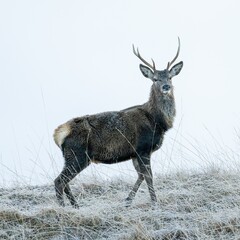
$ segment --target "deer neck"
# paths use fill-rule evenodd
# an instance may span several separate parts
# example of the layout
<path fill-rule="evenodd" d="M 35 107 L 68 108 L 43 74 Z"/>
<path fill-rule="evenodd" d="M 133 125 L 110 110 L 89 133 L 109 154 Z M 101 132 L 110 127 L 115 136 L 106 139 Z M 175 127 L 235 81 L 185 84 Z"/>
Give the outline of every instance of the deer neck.
<path fill-rule="evenodd" d="M 175 105 L 175 101 L 174 97 L 173 92 L 170 94 L 164 95 L 158 92 L 152 86 L 151 90 L 149 100 L 145 105 L 148 111 L 153 117 L 156 123 L 159 124 L 165 123 L 167 128 L 168 129 L 172 127 L 176 112 Z"/>

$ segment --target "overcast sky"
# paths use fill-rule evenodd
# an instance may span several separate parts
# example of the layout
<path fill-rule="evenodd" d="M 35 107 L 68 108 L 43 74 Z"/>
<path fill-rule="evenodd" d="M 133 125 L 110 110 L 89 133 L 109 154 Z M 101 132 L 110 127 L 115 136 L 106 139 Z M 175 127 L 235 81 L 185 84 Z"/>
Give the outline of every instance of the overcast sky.
<path fill-rule="evenodd" d="M 139 70 L 139 60 L 132 54 L 132 43 L 139 47 L 141 54 L 148 59 L 154 59 L 159 70 L 164 69 L 168 61 L 175 56 L 177 48 L 177 35 L 181 40 L 181 52 L 178 60 L 184 62 L 183 70 L 174 80 L 177 115 L 173 129 L 167 133 L 162 150 L 153 156 L 153 166 L 156 172 L 176 166 L 187 167 L 203 165 L 204 159 L 208 162 L 214 162 L 229 150 L 233 153 L 233 158 L 238 162 L 240 123 L 239 65 L 240 47 L 240 3 L 236 0 L 210 0 L 194 1 L 186 0 L 176 1 L 144 0 L 59 1 L 10 1 L 1 1 L 0 2 L 0 98 L 1 118 L 0 159 L 0 186 L 14 181 L 34 184 L 53 181 L 64 165 L 60 150 L 53 143 L 52 134 L 57 125 L 77 116 L 112 110 L 118 110 L 146 102 L 149 96 L 151 81 L 143 77 Z M 110 172 L 117 176 L 118 172 L 133 171 L 130 164 L 121 164 L 110 171 L 111 167 L 93 166 L 86 171 L 96 175 L 106 175 Z"/>

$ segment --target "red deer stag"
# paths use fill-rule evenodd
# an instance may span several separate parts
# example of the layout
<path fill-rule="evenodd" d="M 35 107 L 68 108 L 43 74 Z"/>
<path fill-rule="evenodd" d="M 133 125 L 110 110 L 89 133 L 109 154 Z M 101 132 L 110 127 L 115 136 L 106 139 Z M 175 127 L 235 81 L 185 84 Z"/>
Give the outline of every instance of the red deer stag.
<path fill-rule="evenodd" d="M 138 51 L 133 47 L 133 52 L 145 65 L 140 64 L 140 69 L 143 75 L 153 81 L 149 99 L 146 103 L 119 111 L 113 111 L 107 112 L 75 118 L 59 126 L 54 133 L 54 139 L 56 144 L 62 151 L 65 160 L 65 164 L 63 169 L 59 176 L 54 180 L 57 199 L 60 205 L 64 206 L 63 193 L 65 193 L 70 202 L 75 207 L 79 207 L 69 187 L 69 182 L 92 162 L 110 164 L 117 163 L 131 159 L 139 177 L 129 195 L 126 199 L 128 205 L 130 205 L 141 183 L 145 180 L 147 184 L 152 202 L 155 203 L 157 200 L 153 185 L 152 172 L 150 162 L 150 158 L 152 153 L 160 148 L 162 144 L 165 132 L 172 127 L 175 115 L 175 103 L 173 91 L 172 78 L 180 73 L 183 66 L 182 61 L 171 67 L 179 55 L 180 47 L 180 41 L 178 38 L 178 50 L 176 55 L 172 61 L 168 63 L 166 69 L 160 71 L 156 69 L 153 59 L 152 64 L 143 59 Z"/>

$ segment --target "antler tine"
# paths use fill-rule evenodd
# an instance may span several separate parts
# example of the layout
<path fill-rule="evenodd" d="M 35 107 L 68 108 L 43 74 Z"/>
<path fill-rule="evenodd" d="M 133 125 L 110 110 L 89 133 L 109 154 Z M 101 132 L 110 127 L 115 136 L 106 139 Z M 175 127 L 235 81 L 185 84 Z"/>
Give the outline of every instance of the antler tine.
<path fill-rule="evenodd" d="M 137 47 L 137 51 L 136 51 L 133 43 L 132 47 L 133 45 L 133 52 L 144 64 L 148 66 L 155 71 L 156 70 L 155 65 L 155 63 L 153 59 L 151 59 L 153 64 L 154 65 L 152 65 L 142 58 Z"/>
<path fill-rule="evenodd" d="M 168 62 L 167 67 L 168 70 L 170 66 L 174 63 L 178 56 L 180 51 L 180 39 L 178 36 L 178 48 L 176 56 L 174 58 L 171 62 Z"/>
<path fill-rule="evenodd" d="M 155 63 L 153 59 L 151 59 L 153 64 L 153 70 L 156 70 Z"/>

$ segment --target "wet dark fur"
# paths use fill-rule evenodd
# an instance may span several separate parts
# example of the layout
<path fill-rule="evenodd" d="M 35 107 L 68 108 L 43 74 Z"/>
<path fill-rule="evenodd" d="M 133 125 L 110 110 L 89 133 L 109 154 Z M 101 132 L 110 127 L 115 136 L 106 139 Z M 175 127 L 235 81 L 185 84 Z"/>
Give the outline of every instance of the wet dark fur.
<path fill-rule="evenodd" d="M 139 106 L 130 109 L 117 112 L 107 112 L 80 118 L 76 118 L 69 122 L 72 130 L 71 134 L 67 136 L 62 147 L 63 149 L 73 147 L 77 145 L 77 147 L 81 146 L 82 150 L 87 153 L 85 158 L 89 161 L 92 159 L 104 163 L 114 163 L 131 159 L 138 156 L 139 154 L 144 153 L 150 154 L 161 146 L 164 133 L 169 127 L 167 123 L 159 116 L 160 121 L 156 122 L 156 120 L 150 113 L 145 110 L 143 106 Z M 83 127 L 84 124 L 89 126 Z M 78 132 L 80 128 L 82 132 Z"/>

